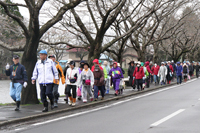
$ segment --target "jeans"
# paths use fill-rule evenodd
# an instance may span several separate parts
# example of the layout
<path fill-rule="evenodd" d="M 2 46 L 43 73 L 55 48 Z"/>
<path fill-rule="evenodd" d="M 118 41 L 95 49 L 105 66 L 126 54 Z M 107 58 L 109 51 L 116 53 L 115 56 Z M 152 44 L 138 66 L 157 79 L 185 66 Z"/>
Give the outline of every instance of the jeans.
<path fill-rule="evenodd" d="M 181 85 L 182 81 L 182 76 L 177 76 L 177 83 L 180 83 Z"/>
<path fill-rule="evenodd" d="M 22 84 L 18 83 L 14 83 L 14 88 L 12 85 L 12 81 L 10 84 L 10 94 L 11 98 L 15 101 L 21 101 L 21 96 L 22 86 L 23 88 Z"/>
<path fill-rule="evenodd" d="M 101 96 L 104 97 L 104 90 L 102 86 L 95 86 L 94 84 L 94 98 L 98 98 L 98 93 L 99 89 L 101 92 Z"/>
<path fill-rule="evenodd" d="M 159 79 L 157 75 L 154 75 L 154 81 L 155 83 L 159 83 Z"/>

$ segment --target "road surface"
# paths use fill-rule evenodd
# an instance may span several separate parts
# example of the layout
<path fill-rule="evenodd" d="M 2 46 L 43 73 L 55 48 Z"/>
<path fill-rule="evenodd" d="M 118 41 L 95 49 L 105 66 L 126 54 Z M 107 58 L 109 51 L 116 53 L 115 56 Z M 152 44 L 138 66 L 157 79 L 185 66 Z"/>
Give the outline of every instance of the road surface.
<path fill-rule="evenodd" d="M 195 79 L 185 84 L 177 85 L 152 92 L 151 92 L 120 101 L 116 101 L 115 103 L 111 103 L 102 107 L 94 108 L 94 109 L 62 117 L 25 126 L 21 128 L 20 127 L 14 130 L 15 132 L 26 133 L 61 133 L 65 132 L 74 133 L 200 133 L 200 79 Z"/>

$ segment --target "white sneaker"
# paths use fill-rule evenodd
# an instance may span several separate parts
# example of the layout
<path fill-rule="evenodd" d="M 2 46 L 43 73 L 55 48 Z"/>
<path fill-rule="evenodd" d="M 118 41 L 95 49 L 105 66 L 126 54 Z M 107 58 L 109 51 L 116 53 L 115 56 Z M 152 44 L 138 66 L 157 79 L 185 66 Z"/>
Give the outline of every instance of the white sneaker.
<path fill-rule="evenodd" d="M 85 99 L 84 98 L 83 103 L 87 103 L 87 100 Z"/>
<path fill-rule="evenodd" d="M 76 104 L 77 103 L 72 103 L 73 108 Z"/>
<path fill-rule="evenodd" d="M 71 106 L 72 105 L 72 101 L 69 101 L 68 105 Z"/>

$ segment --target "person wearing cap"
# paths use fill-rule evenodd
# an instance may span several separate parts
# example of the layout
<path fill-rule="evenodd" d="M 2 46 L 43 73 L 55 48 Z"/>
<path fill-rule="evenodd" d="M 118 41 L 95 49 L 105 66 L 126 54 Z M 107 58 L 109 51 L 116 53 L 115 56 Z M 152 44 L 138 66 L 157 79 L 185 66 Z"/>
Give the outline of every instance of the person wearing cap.
<path fill-rule="evenodd" d="M 133 81 L 133 74 L 135 69 L 134 62 L 135 61 L 131 61 L 129 64 L 128 72 L 129 84 L 132 88 L 133 87 L 134 90 L 135 88 L 135 83 Z"/>
<path fill-rule="evenodd" d="M 107 75 L 107 69 L 106 71 L 105 67 L 102 66 L 102 62 L 103 61 L 99 60 L 99 64 L 102 68 L 104 73 L 104 84 L 103 87 L 105 92 L 106 90 L 105 86 L 108 76 L 107 78 L 108 73 Z"/>
<path fill-rule="evenodd" d="M 102 96 L 101 100 L 104 100 L 104 92 L 105 94 L 103 86 L 104 84 L 104 75 L 103 70 L 101 70 L 99 65 L 97 64 L 95 64 L 95 67 L 93 72 L 94 78 L 94 97 L 96 102 L 98 98 L 98 92 L 101 91 L 101 96 Z"/>
<path fill-rule="evenodd" d="M 34 85 L 37 78 L 40 86 L 40 90 L 41 100 L 43 104 L 44 108 L 42 111 L 44 112 L 48 112 L 48 106 L 47 95 L 49 99 L 51 104 L 51 108 L 53 111 L 54 107 L 54 97 L 52 91 L 53 93 L 54 78 L 55 80 L 55 84 L 57 84 L 59 79 L 59 75 L 54 62 L 50 59 L 47 58 L 47 54 L 46 50 L 42 50 L 39 52 L 40 56 L 40 60 L 38 60 L 35 66 L 32 76 L 32 85 L 33 83 Z"/>
<path fill-rule="evenodd" d="M 69 64 L 72 60 L 73 59 L 68 59 L 68 61 L 67 61 L 65 69 L 63 71 L 65 77 L 66 77 L 66 73 L 68 68 L 69 68 Z M 67 89 L 67 85 L 65 85 L 65 97 L 67 97 L 63 100 L 67 103 L 65 104 L 68 104 L 68 98 Z"/>
<path fill-rule="evenodd" d="M 79 72 L 77 68 L 75 67 L 75 63 L 74 61 L 70 61 L 69 66 L 70 64 L 70 68 L 68 70 L 67 68 L 66 78 L 67 90 L 67 94 L 70 100 L 68 104 L 71 106 L 75 106 L 76 104 L 76 94 L 77 82 L 79 74 Z M 71 91 L 72 89 L 72 93 L 71 95 Z"/>
<path fill-rule="evenodd" d="M 138 91 L 141 91 L 143 87 L 142 88 L 143 82 L 143 80 L 145 76 L 144 72 L 144 68 L 142 67 L 141 66 L 141 62 L 138 61 L 137 68 L 136 66 L 135 70 L 133 74 L 133 78 L 137 80 L 136 81 Z"/>
<path fill-rule="evenodd" d="M 177 77 L 177 84 L 181 84 L 182 82 L 182 77 L 183 69 L 181 65 L 180 66 L 180 62 L 177 62 L 176 72 L 175 70 Z"/>
<path fill-rule="evenodd" d="M 14 54 L 13 59 L 14 64 L 10 66 L 7 62 L 6 68 L 6 72 L 5 70 L 7 76 L 10 76 L 11 83 L 10 84 L 10 95 L 12 99 L 16 102 L 16 107 L 15 111 L 19 111 L 20 107 L 21 96 L 21 92 L 23 87 L 26 88 L 27 86 L 27 84 L 28 80 L 26 71 L 25 67 L 21 64 L 19 62 L 19 56 L 15 55 Z"/>
<path fill-rule="evenodd" d="M 90 101 L 93 101 L 93 97 L 92 88 L 94 84 L 94 77 L 93 72 L 89 69 L 89 65 L 90 64 L 86 63 L 84 64 L 84 68 L 80 75 L 78 79 L 78 87 L 79 89 L 81 85 L 82 86 L 83 100 L 84 103 L 87 103 L 87 96 L 89 93 L 90 99 Z"/>
<path fill-rule="evenodd" d="M 119 91 L 119 89 L 120 79 L 124 78 L 123 73 L 120 67 L 118 67 L 117 62 L 114 62 L 113 64 L 113 68 L 109 71 L 109 75 L 112 76 L 112 81 L 115 92 L 116 97 L 117 96 Z"/>
<path fill-rule="evenodd" d="M 106 92 L 106 94 L 109 94 L 110 88 L 110 82 L 111 78 L 109 74 L 110 68 L 108 65 L 108 62 L 106 61 L 103 62 L 104 68 L 102 68 L 106 70 L 107 77 L 105 86 Z M 104 74 L 105 74 L 105 73 L 104 72 Z"/>
<path fill-rule="evenodd" d="M 49 58 L 54 62 L 54 66 L 55 65 L 59 75 L 58 74 L 59 78 L 59 79 L 57 83 L 56 82 L 55 78 L 54 81 L 53 88 L 54 102 L 54 107 L 57 108 L 58 106 L 58 100 L 60 96 L 60 94 L 58 92 L 59 82 L 61 77 L 61 81 L 64 86 L 65 82 L 65 77 L 63 73 L 62 67 L 60 66 L 58 61 L 56 61 L 56 56 L 54 55 L 50 55 Z"/>
<path fill-rule="evenodd" d="M 156 83 L 160 84 L 159 83 L 159 79 L 157 75 L 158 75 L 158 72 L 160 68 L 159 64 L 158 66 L 156 62 L 155 63 L 151 70 L 152 70 L 154 77 L 154 81 L 156 86 Z"/>
<path fill-rule="evenodd" d="M 164 62 L 162 62 L 158 73 L 158 77 L 160 77 L 160 81 L 161 85 L 165 85 L 166 81 L 166 77 L 168 69 L 167 71 L 167 67 L 166 67 Z"/>

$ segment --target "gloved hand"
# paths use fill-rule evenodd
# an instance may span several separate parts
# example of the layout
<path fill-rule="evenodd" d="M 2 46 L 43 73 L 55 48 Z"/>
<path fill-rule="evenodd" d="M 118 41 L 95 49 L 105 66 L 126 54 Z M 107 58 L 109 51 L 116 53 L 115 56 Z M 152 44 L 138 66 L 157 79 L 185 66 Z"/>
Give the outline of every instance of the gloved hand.
<path fill-rule="evenodd" d="M 135 78 L 136 77 L 133 77 L 133 81 Z"/>
<path fill-rule="evenodd" d="M 10 67 L 10 66 L 7 62 L 6 69 L 7 71 Z"/>
<path fill-rule="evenodd" d="M 130 76 L 128 76 L 128 79 L 130 79 Z"/>
<path fill-rule="evenodd" d="M 26 83 L 28 82 L 24 82 L 23 87 L 26 88 L 28 84 Z"/>
<path fill-rule="evenodd" d="M 145 80 L 145 77 L 143 77 L 143 80 Z"/>

